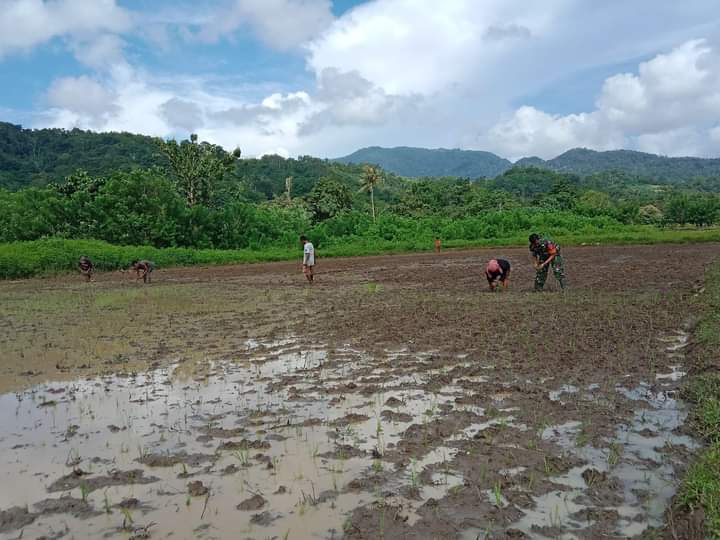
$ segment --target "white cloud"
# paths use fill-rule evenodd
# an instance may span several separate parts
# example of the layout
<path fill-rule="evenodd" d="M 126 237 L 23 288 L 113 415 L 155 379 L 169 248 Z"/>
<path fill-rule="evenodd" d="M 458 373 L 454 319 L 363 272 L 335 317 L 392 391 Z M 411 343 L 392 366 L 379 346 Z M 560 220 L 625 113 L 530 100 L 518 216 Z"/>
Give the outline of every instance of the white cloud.
<path fill-rule="evenodd" d="M 481 137 L 481 142 L 496 150 L 512 156 L 535 155 L 550 157 L 570 148 L 580 146 L 598 149 L 607 149 L 628 147 L 650 152 L 671 155 L 705 155 L 718 152 L 710 140 L 720 120 L 720 55 L 706 40 L 692 40 L 640 64 L 637 75 L 629 73 L 615 75 L 606 80 L 596 104 L 598 108 L 588 113 L 565 115 L 551 115 L 528 106 L 521 107 L 510 118 L 495 125 L 487 137 Z"/>
<path fill-rule="evenodd" d="M 56 37 L 70 35 L 84 35 L 100 32 L 119 32 L 127 30 L 131 25 L 131 20 L 128 12 L 116 4 L 115 0 L 3 0 L 0 12 L 0 56 L 19 50 L 26 50 Z"/>
<path fill-rule="evenodd" d="M 276 49 L 285 50 L 293 48 L 309 40 L 330 25 L 333 20 L 331 0 L 233 0 L 217 12 L 201 26 L 198 36 L 201 40 L 216 41 L 224 36 L 231 36 L 242 27 L 250 27 L 263 42 Z"/>
<path fill-rule="evenodd" d="M 201 108 L 195 103 L 175 97 L 173 97 L 160 106 L 160 113 L 170 126 L 186 131 L 188 134 L 192 132 L 202 125 L 203 121 Z"/>
<path fill-rule="evenodd" d="M 672 153 L 716 153 L 708 141 L 720 139 L 717 49 L 708 41 L 690 40 L 708 34 L 720 15 L 714 0 L 687 0 L 681 4 L 651 0 L 594 3 L 584 0 L 550 0 L 532 3 L 509 0 L 371 0 L 334 19 L 330 0 L 226 0 L 214 14 L 186 1 L 174 8 L 133 15 L 133 32 L 165 48 L 204 47 L 198 41 L 231 40 L 248 29 L 269 47 L 284 51 L 300 46 L 315 84 L 291 84 L 288 80 L 259 82 L 250 86 L 239 77 L 231 83 L 220 73 L 202 75 L 166 74 L 162 77 L 133 64 L 139 56 L 123 57 L 123 48 L 132 41 L 122 34 L 130 23 L 126 12 L 118 27 L 61 24 L 62 30 L 43 27 L 44 40 L 63 34 L 79 60 L 97 71 L 92 77 L 58 79 L 48 92 L 49 110 L 43 121 L 57 126 L 132 131 L 161 136 L 184 136 L 196 130 L 200 137 L 230 148 L 240 144 L 245 156 L 274 152 L 338 156 L 367 145 L 465 146 L 493 150 L 510 157 L 537 154 L 547 158 L 577 145 L 603 149 L 623 146 Z M 551 114 L 532 102 L 516 110 L 521 96 L 536 95 L 551 85 L 563 92 L 556 83 L 596 68 L 639 58 L 652 58 L 633 73 L 619 73 L 597 86 L 597 104 L 571 114 Z M 86 3 L 79 0 L 13 2 L 49 9 Z M 12 49 L 0 33 L 0 52 Z M 27 37 L 25 48 L 39 42 L 37 37 Z M 211 58 L 215 67 L 232 58 Z M 121 9 L 108 0 L 96 4 Z"/>
<path fill-rule="evenodd" d="M 102 121 L 118 109 L 115 103 L 116 96 L 97 81 L 86 76 L 68 77 L 55 80 L 50 87 L 47 94 L 47 99 L 50 106 L 87 119 L 90 124 L 102 125 Z"/>
<path fill-rule="evenodd" d="M 488 148 L 493 148 L 511 159 L 517 159 L 524 156 L 553 157 L 567 149 L 579 146 L 605 150 L 618 147 L 623 138 L 617 133 L 600 130 L 600 119 L 597 114 L 551 115 L 529 106 L 524 106 L 517 110 L 510 119 L 494 126 L 483 141 Z"/>
<path fill-rule="evenodd" d="M 115 65 L 125 63 L 123 50 L 126 43 L 119 36 L 112 34 L 102 34 L 89 39 L 79 40 L 73 44 L 73 50 L 76 58 L 82 63 L 92 68 L 99 70 L 106 70 Z"/>

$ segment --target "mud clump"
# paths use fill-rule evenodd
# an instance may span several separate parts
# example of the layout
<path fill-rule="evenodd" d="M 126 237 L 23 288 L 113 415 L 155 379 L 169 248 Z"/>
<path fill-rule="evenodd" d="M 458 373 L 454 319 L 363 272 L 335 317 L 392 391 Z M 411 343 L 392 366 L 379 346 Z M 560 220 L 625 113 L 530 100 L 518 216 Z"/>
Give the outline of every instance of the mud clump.
<path fill-rule="evenodd" d="M 117 470 L 111 471 L 108 475 L 89 478 L 85 478 L 89 474 L 77 469 L 69 474 L 60 478 L 51 484 L 48 488 L 49 492 L 69 491 L 82 486 L 89 492 L 107 487 L 114 486 L 140 484 L 147 484 L 159 481 L 159 478 L 151 476 L 146 477 L 143 470 L 137 469 L 126 471 L 121 471 Z"/>
<path fill-rule="evenodd" d="M 333 450 L 320 454 L 320 457 L 326 459 L 346 459 L 356 457 L 361 457 L 366 455 L 365 451 L 355 446 L 344 444 L 337 444 Z"/>
<path fill-rule="evenodd" d="M 68 496 L 63 496 L 57 499 L 46 499 L 33 505 L 39 514 L 70 514 L 77 518 L 84 519 L 95 516 L 102 512 L 95 511 L 87 501 Z"/>
<path fill-rule="evenodd" d="M 266 441 L 258 441 L 260 440 L 248 441 L 246 438 L 241 441 L 227 441 L 221 444 L 217 448 L 218 451 L 228 451 L 247 450 L 251 449 L 256 450 L 265 450 L 271 448 L 271 444 Z"/>
<path fill-rule="evenodd" d="M 252 497 L 241 502 L 236 508 L 243 511 L 251 511 L 258 510 L 265 506 L 267 502 L 265 498 L 258 494 L 257 494 Z"/>
<path fill-rule="evenodd" d="M 196 467 L 203 463 L 215 461 L 215 456 L 204 454 L 188 454 L 184 451 L 177 454 L 147 454 L 135 460 L 138 462 L 149 467 L 170 467 L 182 463 L 191 466 Z"/>
<path fill-rule="evenodd" d="M 262 526 L 269 526 L 273 522 L 279 518 L 279 516 L 275 515 L 268 511 L 263 511 L 263 512 L 255 514 L 250 518 L 250 523 L 255 525 Z"/>
<path fill-rule="evenodd" d="M 202 430 L 203 435 L 213 438 L 226 439 L 235 438 L 247 433 L 247 429 L 240 427 L 231 429 L 221 428 L 207 428 Z"/>
<path fill-rule="evenodd" d="M 226 467 L 222 470 L 222 475 L 231 475 L 236 473 L 240 470 L 235 464 L 231 464 Z"/>
<path fill-rule="evenodd" d="M 133 509 L 141 507 L 141 503 L 138 499 L 133 497 L 133 498 L 124 499 L 124 500 L 117 504 L 117 507 L 124 509 Z"/>
<path fill-rule="evenodd" d="M 19 529 L 31 524 L 35 520 L 36 516 L 29 512 L 27 508 L 19 507 L 12 507 L 7 510 L 0 511 L 0 533 L 8 532 Z"/>
<path fill-rule="evenodd" d="M 597 485 L 603 483 L 607 480 L 607 473 L 598 470 L 593 468 L 587 468 L 581 475 L 587 486 Z"/>
<path fill-rule="evenodd" d="M 343 417 L 335 420 L 330 425 L 341 427 L 356 423 L 361 423 L 366 421 L 370 418 L 363 414 L 354 413 L 350 413 Z"/>
<path fill-rule="evenodd" d="M 345 538 L 349 540 L 363 540 L 369 538 L 409 538 L 410 528 L 407 523 L 407 518 L 401 515 L 402 507 L 385 505 L 381 508 L 371 505 L 356 508 L 349 519 L 345 528 Z M 440 536 L 444 538 L 455 538 L 454 532 L 451 536 Z M 385 516 L 380 525 L 379 515 Z"/>
<path fill-rule="evenodd" d="M 202 483 L 202 481 L 194 481 L 188 483 L 188 491 L 189 495 L 195 497 L 207 495 L 209 492 L 209 488 Z"/>
<path fill-rule="evenodd" d="M 407 413 L 397 412 L 389 410 L 382 410 L 381 417 L 385 420 L 392 422 L 401 422 L 405 423 L 413 421 L 413 416 Z"/>
<path fill-rule="evenodd" d="M 391 397 L 385 402 L 385 406 L 392 407 L 398 407 L 404 404 L 403 403 L 400 399 L 399 399 L 395 397 Z"/>

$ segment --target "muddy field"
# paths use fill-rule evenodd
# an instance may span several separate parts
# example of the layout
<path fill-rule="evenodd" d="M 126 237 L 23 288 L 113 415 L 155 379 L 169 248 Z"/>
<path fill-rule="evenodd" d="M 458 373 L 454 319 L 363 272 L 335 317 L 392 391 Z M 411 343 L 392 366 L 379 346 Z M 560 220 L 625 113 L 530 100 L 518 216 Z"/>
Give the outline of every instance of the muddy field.
<path fill-rule="evenodd" d="M 684 354 L 694 323 L 692 308 L 706 265 L 720 257 L 720 244 L 690 246 L 586 247 L 565 250 L 569 290 L 562 295 L 550 276 L 546 293 L 531 293 L 533 272 L 526 250 L 513 249 L 318 261 L 316 285 L 306 286 L 297 263 L 156 271 L 152 285 L 133 284 L 123 274 L 104 274 L 88 285 L 77 276 L 0 284 L 0 538 L 243 538 L 265 539 L 346 538 L 654 538 L 686 463 L 699 445 L 682 429 L 687 412 L 677 393 L 687 370 Z M 504 293 L 488 294 L 481 266 L 494 255 L 513 262 L 512 288 Z"/>

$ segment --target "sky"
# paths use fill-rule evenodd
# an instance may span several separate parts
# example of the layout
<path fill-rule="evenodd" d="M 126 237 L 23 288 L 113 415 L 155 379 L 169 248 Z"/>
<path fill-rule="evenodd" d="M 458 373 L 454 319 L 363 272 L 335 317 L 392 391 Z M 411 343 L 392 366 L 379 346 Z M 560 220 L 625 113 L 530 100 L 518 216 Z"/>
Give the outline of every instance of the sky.
<path fill-rule="evenodd" d="M 624 148 L 672 156 L 720 157 L 720 1 L 714 0 L 317 0 L 0 0 L 0 120 L 35 128 L 52 127 L 131 132 L 169 138 L 187 138 L 190 133 L 229 149 L 240 148 L 246 157 L 265 155 L 339 157 L 366 146 L 414 146 L 487 150 L 513 160 L 530 155 L 548 159 L 576 146 L 601 150 Z"/>

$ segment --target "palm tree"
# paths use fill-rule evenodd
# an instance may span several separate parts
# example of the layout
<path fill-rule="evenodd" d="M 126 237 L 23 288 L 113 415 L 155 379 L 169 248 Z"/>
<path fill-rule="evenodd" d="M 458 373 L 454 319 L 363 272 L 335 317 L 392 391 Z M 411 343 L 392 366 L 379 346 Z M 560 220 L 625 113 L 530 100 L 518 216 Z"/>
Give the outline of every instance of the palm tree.
<path fill-rule="evenodd" d="M 288 203 L 292 201 L 292 195 L 291 195 L 293 184 L 293 176 L 288 176 L 285 180 L 285 190 L 286 198 Z"/>
<path fill-rule="evenodd" d="M 374 189 L 381 183 L 382 179 L 381 171 L 377 167 L 369 166 L 365 166 L 363 170 L 363 175 L 361 179 L 361 185 L 360 192 L 370 192 L 371 204 L 373 221 L 375 224 L 376 216 L 374 201 Z"/>

